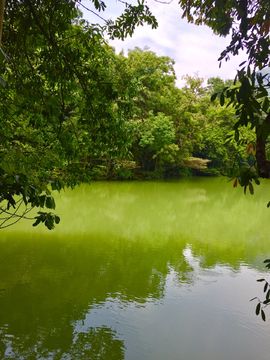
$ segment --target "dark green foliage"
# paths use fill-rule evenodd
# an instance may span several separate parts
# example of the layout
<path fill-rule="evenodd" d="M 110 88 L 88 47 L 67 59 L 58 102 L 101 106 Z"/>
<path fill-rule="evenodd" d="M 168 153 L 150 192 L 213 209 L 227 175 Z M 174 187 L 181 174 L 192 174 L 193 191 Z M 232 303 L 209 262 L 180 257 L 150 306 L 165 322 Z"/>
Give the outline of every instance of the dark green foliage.
<path fill-rule="evenodd" d="M 256 315 L 258 315 L 261 313 L 262 320 L 265 321 L 266 321 L 266 316 L 264 310 L 270 303 L 270 285 L 263 277 L 262 279 L 258 279 L 257 282 L 264 282 L 263 293 L 264 291 L 265 296 L 265 300 L 261 301 L 258 297 L 252 298 L 250 301 L 257 299 L 258 303 L 255 310 Z M 269 268 L 270 268 L 270 259 L 267 259 L 263 262 L 267 264 L 266 267 Z"/>
<path fill-rule="evenodd" d="M 233 0 L 225 1 L 193 1 L 181 0 L 179 3 L 184 12 L 182 17 L 187 17 L 189 22 L 194 22 L 198 25 L 205 24 L 212 28 L 214 32 L 222 36 L 231 36 L 231 40 L 229 45 L 221 54 L 219 60 L 229 60 L 230 55 L 237 55 L 241 49 L 246 52 L 248 59 L 239 65 L 244 67 L 237 72 L 233 86 L 225 86 L 222 91 L 217 81 L 212 85 L 214 93 L 211 98 L 212 102 L 219 96 L 221 106 L 234 106 L 237 122 L 232 126 L 235 133 L 235 140 L 239 143 L 241 127 L 248 127 L 255 130 L 256 134 L 256 171 L 260 177 L 269 178 L 270 174 L 270 163 L 267 159 L 266 148 L 266 142 L 270 132 L 270 117 L 269 94 L 270 85 L 269 78 L 269 54 L 270 44 L 269 31 L 270 5 L 269 1 L 242 1 L 238 2 Z"/>
<path fill-rule="evenodd" d="M 27 1 L 20 2 L 15 0 L 7 3 L 5 9 L 5 18 L 3 34 L 3 49 L 0 69 L 6 85 L 0 88 L 0 100 L 3 105 L 0 110 L 0 156 L 1 208 L 2 226 L 10 225 L 19 218 L 16 210 L 20 203 L 20 197 L 27 208 L 20 216 L 24 217 L 32 207 L 54 209 L 53 197 L 48 197 L 43 201 L 44 193 L 48 195 L 50 183 L 52 190 L 60 190 L 67 185 L 73 187 L 81 182 L 89 181 L 89 173 L 86 167 L 86 156 L 94 152 L 98 154 L 106 152 L 112 157 L 122 156 L 128 153 L 128 121 L 131 109 L 130 96 L 133 88 L 114 71 L 117 64 L 116 56 L 111 48 L 105 43 L 100 27 L 88 25 L 80 19 L 80 14 L 76 8 L 76 2 L 54 1 Z M 42 213 L 36 222 L 42 222 L 51 230 L 58 219 L 48 213 Z M 94 5 L 99 10 L 104 8 L 104 3 L 95 1 Z M 10 210 L 14 208 L 14 219 Z"/>

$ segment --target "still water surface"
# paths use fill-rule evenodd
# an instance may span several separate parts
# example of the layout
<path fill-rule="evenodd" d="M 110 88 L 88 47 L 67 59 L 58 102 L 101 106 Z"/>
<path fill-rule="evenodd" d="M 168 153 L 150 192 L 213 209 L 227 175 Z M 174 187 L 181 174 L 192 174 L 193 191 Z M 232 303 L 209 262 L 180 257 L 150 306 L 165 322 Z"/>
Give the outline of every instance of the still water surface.
<path fill-rule="evenodd" d="M 61 359 L 144 360 L 234 360 L 268 359 L 270 351 L 270 308 L 266 313 L 267 323 L 255 316 L 255 303 L 248 301 L 255 296 L 263 298 L 262 285 L 256 279 L 269 276 L 262 261 L 270 255 L 270 210 L 265 206 L 270 199 L 270 184 L 265 182 L 255 190 L 255 195 L 243 195 L 243 189 L 234 189 L 226 179 L 195 178 L 166 182 L 96 182 L 57 195 L 57 211 L 62 220 L 55 230 L 49 231 L 41 226 L 34 228 L 26 221 L 0 232 L 0 359 Z"/>

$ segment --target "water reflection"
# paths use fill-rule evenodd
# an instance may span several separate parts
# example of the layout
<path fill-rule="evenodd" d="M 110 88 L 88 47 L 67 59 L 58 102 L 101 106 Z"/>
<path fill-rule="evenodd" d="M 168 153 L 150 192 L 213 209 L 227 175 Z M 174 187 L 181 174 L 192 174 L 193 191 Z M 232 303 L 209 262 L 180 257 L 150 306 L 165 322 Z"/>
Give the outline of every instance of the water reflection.
<path fill-rule="evenodd" d="M 117 339 L 117 334 L 110 329 L 105 331 L 102 326 L 99 330 L 90 327 L 79 334 L 73 329 L 79 321 L 84 321 L 89 308 L 96 308 L 105 303 L 108 298 L 115 299 L 121 302 L 123 306 L 130 303 L 144 304 L 150 301 L 155 301 L 163 298 L 166 278 L 170 270 L 168 264 L 175 267 L 182 282 L 192 282 L 189 274 L 192 269 L 188 265 L 182 255 L 185 244 L 176 242 L 158 247 L 147 246 L 141 242 L 131 243 L 122 239 L 115 241 L 95 239 L 91 239 L 87 236 L 73 242 L 73 237 L 66 236 L 62 239 L 41 237 L 26 239 L 18 238 L 0 242 L 0 289 L 2 289 L 0 296 L 1 351 L 0 355 L 1 359 L 12 358 L 41 358 L 64 359 L 68 353 L 69 359 L 73 359 L 77 350 L 81 347 L 82 355 L 76 358 L 95 359 L 95 353 L 92 347 L 88 350 L 88 340 L 97 345 L 108 339 L 106 347 L 100 345 L 99 359 L 113 359 L 112 351 L 116 352 L 115 359 L 123 358 L 123 340 Z M 85 346 L 81 345 L 84 340 Z"/>
<path fill-rule="evenodd" d="M 4 231 L 0 241 L 0 359 L 179 359 L 179 354 L 185 359 L 229 359 L 227 346 L 220 352 L 223 347 L 220 337 L 229 336 L 225 343 L 230 346 L 232 327 L 239 338 L 239 350 L 232 348 L 231 358 L 244 359 L 239 352 L 244 340 L 255 333 L 260 324 L 254 325 L 253 306 L 247 307 L 248 301 L 261 288 L 252 286 L 260 271 L 264 271 L 260 259 L 267 255 L 269 238 L 266 228 L 268 220 L 263 198 L 259 193 L 253 205 L 259 218 L 250 215 L 247 198 L 240 194 L 231 198 L 223 183 L 218 185 L 217 178 L 207 182 L 195 181 L 179 183 L 99 183 L 70 192 L 59 198 L 59 212 L 62 218 L 60 225 L 54 233 L 33 228 L 31 232 L 23 224 L 10 230 Z M 261 338 L 255 345 L 246 345 L 245 357 L 263 345 L 263 354 L 270 349 Z M 240 336 L 238 326 L 246 327 Z M 205 335 L 211 333 L 212 340 Z M 247 316 L 251 323 L 244 321 Z"/>
<path fill-rule="evenodd" d="M 1 346 L 1 359 L 50 359 L 54 360 L 73 359 L 108 359 L 119 360 L 124 359 L 124 346 L 123 341 L 119 340 L 116 331 L 104 326 L 97 328 L 88 328 L 85 332 L 75 333 L 70 332 L 64 325 L 61 329 L 57 328 L 48 333 L 48 328 L 40 328 L 34 329 L 34 337 L 32 338 L 33 330 L 30 334 L 18 335 L 8 335 L 7 329 L 10 333 L 11 329 L 1 328 L 1 335 L 2 339 Z"/>

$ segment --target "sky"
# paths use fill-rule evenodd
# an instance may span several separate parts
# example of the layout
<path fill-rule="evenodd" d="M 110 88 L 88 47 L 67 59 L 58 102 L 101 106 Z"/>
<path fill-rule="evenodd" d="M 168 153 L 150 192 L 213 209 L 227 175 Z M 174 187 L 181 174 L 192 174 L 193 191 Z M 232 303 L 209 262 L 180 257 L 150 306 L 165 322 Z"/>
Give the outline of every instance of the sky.
<path fill-rule="evenodd" d="M 123 49 L 126 56 L 130 48 L 130 51 L 136 47 L 144 48 L 146 46 L 158 56 L 167 56 L 171 58 L 176 62 L 174 66 L 177 78 L 176 84 L 180 87 L 184 85 L 184 80 L 180 79 L 185 75 L 193 76 L 196 75 L 205 79 L 218 76 L 223 79 L 234 79 L 235 75 L 240 63 L 247 59 L 244 52 L 235 57 L 231 56 L 228 62 L 223 61 L 220 69 L 218 59 L 220 54 L 226 47 L 229 43 L 230 38 L 225 38 L 214 35 L 212 30 L 205 26 L 197 26 L 187 22 L 187 20 L 181 18 L 182 13 L 177 0 L 172 0 L 171 4 L 165 4 L 159 3 L 154 0 L 147 0 L 146 3 L 157 19 L 159 25 L 157 29 L 151 29 L 151 26 L 144 25 L 138 27 L 132 37 L 128 37 L 124 41 L 118 40 L 109 41 L 109 44 L 114 47 L 117 54 Z M 125 10 L 125 5 L 115 0 L 106 0 L 107 10 L 98 14 L 104 18 L 113 20 Z M 85 18 L 91 23 L 97 23 L 105 25 L 101 19 L 90 12 L 81 7 Z M 93 11 L 94 9 L 89 0 L 83 0 L 83 4 Z M 128 2 L 135 4 L 138 3 L 134 0 Z"/>

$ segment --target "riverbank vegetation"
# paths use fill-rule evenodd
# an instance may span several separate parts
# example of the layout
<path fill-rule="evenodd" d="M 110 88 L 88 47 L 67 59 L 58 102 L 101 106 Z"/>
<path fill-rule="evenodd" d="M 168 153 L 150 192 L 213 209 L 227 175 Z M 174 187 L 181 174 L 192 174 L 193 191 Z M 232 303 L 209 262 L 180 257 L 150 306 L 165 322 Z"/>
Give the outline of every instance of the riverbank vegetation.
<path fill-rule="evenodd" d="M 127 54 L 116 54 L 104 38 L 104 28 L 89 24 L 82 18 L 76 2 L 27 1 L 19 2 L 15 0 L 5 4 L 3 28 L 3 37 L 0 64 L 1 77 L 0 100 L 0 133 L 1 219 L 0 228 L 9 225 L 11 217 L 15 223 L 33 207 L 55 209 L 55 203 L 50 190 L 59 190 L 95 179 L 151 179 L 175 176 L 206 175 L 237 176 L 241 185 L 247 187 L 254 178 L 257 182 L 256 168 L 260 175 L 267 176 L 255 167 L 255 150 L 260 145 L 261 156 L 268 155 L 265 145 L 269 130 L 267 126 L 259 126 L 263 113 L 268 114 L 269 102 L 263 76 L 256 77 L 248 70 L 239 72 L 235 82 L 218 78 L 202 79 L 197 76 L 185 76 L 185 86 L 180 89 L 175 86 L 174 61 L 167 57 L 159 57 L 149 49 L 134 48 Z M 116 22 L 107 23 L 108 34 L 112 37 L 122 38 L 133 33 L 134 27 L 144 22 L 156 27 L 157 22 L 144 3 L 128 7 Z M 40 211 L 35 220 L 35 225 L 43 222 L 50 229 L 61 220 L 51 212 Z M 96 11 L 101 11 L 106 4 L 101 1 L 92 1 Z M 253 54 L 250 61 L 258 64 L 257 55 Z M 17 212 L 21 205 L 27 205 L 23 213 Z M 260 69 L 267 61 L 261 56 Z M 268 164 L 265 158 L 261 162 L 261 167 Z M 189 22 L 191 8 L 187 11 Z M 222 58 L 231 50 L 227 48 Z M 246 170 L 239 175 L 243 165 Z M 223 106 L 230 103 L 235 107 Z M 264 32 L 260 35 L 264 40 Z"/>

